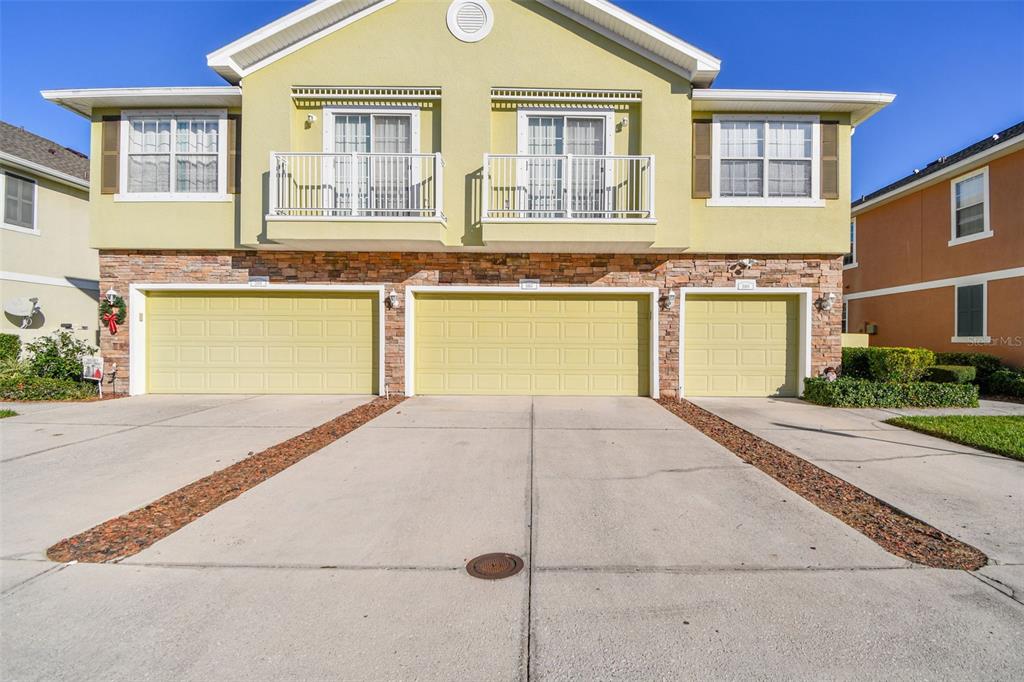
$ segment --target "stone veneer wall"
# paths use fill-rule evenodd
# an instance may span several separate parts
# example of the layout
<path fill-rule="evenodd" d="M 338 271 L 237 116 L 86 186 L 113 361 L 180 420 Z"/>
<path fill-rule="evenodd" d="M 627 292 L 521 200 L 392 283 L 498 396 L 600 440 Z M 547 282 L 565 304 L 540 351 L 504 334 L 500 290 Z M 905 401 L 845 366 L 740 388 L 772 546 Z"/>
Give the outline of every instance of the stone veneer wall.
<path fill-rule="evenodd" d="M 385 377 L 391 391 L 404 391 L 405 285 L 517 285 L 520 278 L 539 278 L 544 286 L 618 286 L 672 288 L 691 286 L 733 287 L 735 278 L 756 279 L 760 287 L 811 287 L 815 299 L 833 292 L 838 299 L 830 312 L 812 309 L 812 371 L 815 375 L 827 366 L 838 366 L 841 359 L 840 337 L 842 280 L 841 257 L 825 255 L 760 256 L 761 264 L 737 274 L 733 268 L 742 255 L 681 254 L 677 255 L 432 253 L 268 251 L 100 251 L 100 291 L 113 288 L 126 297 L 131 283 L 246 283 L 250 275 L 269 276 L 271 283 L 382 284 L 397 291 L 403 303 L 396 310 L 385 309 Z M 678 304 L 671 310 L 659 311 L 659 367 L 661 395 L 668 397 L 676 396 L 679 361 Z M 114 337 L 104 328 L 101 334 L 101 351 L 111 372 L 111 363 L 117 363 L 114 391 L 127 392 L 129 384 L 129 328 L 133 320 L 131 309 L 126 322 Z"/>

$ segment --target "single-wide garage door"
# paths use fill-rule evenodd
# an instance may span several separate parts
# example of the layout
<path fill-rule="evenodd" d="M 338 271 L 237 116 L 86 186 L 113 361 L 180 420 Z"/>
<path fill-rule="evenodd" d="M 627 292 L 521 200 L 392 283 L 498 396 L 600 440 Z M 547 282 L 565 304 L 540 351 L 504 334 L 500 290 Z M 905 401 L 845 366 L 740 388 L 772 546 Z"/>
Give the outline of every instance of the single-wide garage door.
<path fill-rule="evenodd" d="M 685 296 L 684 373 L 684 395 L 689 396 L 793 396 L 797 394 L 797 382 L 799 307 L 797 296 L 769 295 L 716 295 L 689 295 Z"/>
<path fill-rule="evenodd" d="M 378 383 L 376 333 L 378 322 L 378 296 L 374 293 L 278 292 L 151 292 L 147 297 L 147 391 L 155 393 L 376 393 Z"/>
<path fill-rule="evenodd" d="M 422 293 L 415 296 L 414 362 L 415 392 L 423 394 L 590 395 L 649 395 L 650 300 L 648 296 L 619 294 L 466 294 Z"/>

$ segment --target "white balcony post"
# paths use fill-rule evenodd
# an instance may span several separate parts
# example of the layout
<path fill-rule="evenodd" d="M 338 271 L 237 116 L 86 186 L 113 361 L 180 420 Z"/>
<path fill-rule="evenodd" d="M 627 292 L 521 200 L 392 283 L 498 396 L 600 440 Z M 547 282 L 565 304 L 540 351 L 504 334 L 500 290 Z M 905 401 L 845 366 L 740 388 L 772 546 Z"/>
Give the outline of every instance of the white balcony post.
<path fill-rule="evenodd" d="M 481 219 L 488 218 L 489 209 L 490 187 L 490 176 L 491 172 L 490 155 L 485 153 L 483 158 L 482 177 L 481 215 Z"/>
<path fill-rule="evenodd" d="M 649 168 L 648 185 L 648 216 L 651 220 L 655 218 L 655 158 L 653 155 L 648 157 Z"/>
<path fill-rule="evenodd" d="M 443 208 L 444 190 L 443 175 L 444 163 L 440 152 L 436 152 L 434 158 L 434 173 L 435 177 L 434 188 L 435 198 L 434 196 L 435 212 L 435 216 L 440 219 L 444 214 Z"/>
<path fill-rule="evenodd" d="M 358 189 L 358 161 L 356 152 L 350 152 L 350 169 L 349 186 L 350 214 L 353 216 L 357 215 L 358 197 L 357 193 Z"/>
<path fill-rule="evenodd" d="M 277 210 L 280 181 L 280 171 L 275 152 L 271 151 L 269 154 L 268 177 L 268 215 L 275 215 Z"/>
<path fill-rule="evenodd" d="M 564 202 L 565 200 L 564 210 L 566 218 L 572 218 L 572 161 L 573 157 L 570 153 L 564 156 L 565 167 L 563 171 L 563 180 L 565 185 L 565 189 Z"/>

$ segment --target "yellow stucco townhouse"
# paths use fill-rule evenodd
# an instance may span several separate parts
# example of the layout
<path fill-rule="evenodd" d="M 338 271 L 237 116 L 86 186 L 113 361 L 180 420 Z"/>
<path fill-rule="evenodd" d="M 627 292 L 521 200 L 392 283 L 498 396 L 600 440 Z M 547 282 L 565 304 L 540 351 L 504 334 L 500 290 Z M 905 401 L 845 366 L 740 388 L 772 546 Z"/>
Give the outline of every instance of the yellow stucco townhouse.
<path fill-rule="evenodd" d="M 0 303 L 3 307 L 3 320 L 0 324 L 0 333 L 17 334 L 25 343 L 60 329 L 67 329 L 80 339 L 94 345 L 98 343 L 98 252 L 89 246 L 89 160 L 85 155 L 19 127 L 0 121 L 0 195 L 3 199 L 0 227 Z"/>
<path fill-rule="evenodd" d="M 797 395 L 804 378 L 840 361 L 842 255 L 847 251 L 852 130 L 894 99 L 882 93 L 712 89 L 721 60 L 603 0 L 317 0 L 206 56 L 209 65 L 228 82 L 227 86 L 45 91 L 42 96 L 87 118 L 92 128 L 91 240 L 100 251 L 100 286 L 128 300 L 128 323 L 115 335 L 102 332 L 102 352 L 118 368 L 116 389 L 135 393 L 308 393 L 698 395 Z"/>

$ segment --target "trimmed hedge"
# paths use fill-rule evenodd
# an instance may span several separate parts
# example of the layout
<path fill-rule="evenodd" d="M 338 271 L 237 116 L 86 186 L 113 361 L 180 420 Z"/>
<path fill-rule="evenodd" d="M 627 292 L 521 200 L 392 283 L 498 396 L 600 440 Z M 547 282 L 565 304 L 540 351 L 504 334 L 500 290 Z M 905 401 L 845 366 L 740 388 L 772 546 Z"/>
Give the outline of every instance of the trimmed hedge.
<path fill-rule="evenodd" d="M 1001 369 L 991 374 L 986 383 L 986 388 L 987 392 L 995 395 L 1001 395 L 1020 398 L 1024 398 L 1024 375 L 1016 371 L 1009 369 Z"/>
<path fill-rule="evenodd" d="M 887 347 L 869 348 L 868 357 L 868 362 L 871 378 L 876 381 L 905 383 L 919 381 L 928 367 L 935 364 L 935 355 L 932 351 L 921 348 Z"/>
<path fill-rule="evenodd" d="M 40 400 L 80 400 L 95 397 L 97 393 L 96 387 L 91 384 L 82 383 L 45 377 L 26 376 L 22 377 L 0 379 L 0 399 L 5 400 L 33 401 Z"/>
<path fill-rule="evenodd" d="M 833 407 L 883 407 L 888 408 L 911 407 L 978 407 L 978 387 L 972 384 L 924 382 L 882 382 L 859 379 L 843 378 L 831 382 L 823 378 L 807 378 L 805 382 L 804 399 L 815 404 Z"/>
<path fill-rule="evenodd" d="M 923 378 L 926 381 L 941 383 L 974 383 L 976 376 L 976 368 L 972 366 L 948 365 L 935 365 L 927 368 Z"/>
<path fill-rule="evenodd" d="M 850 378 L 856 378 L 867 379 L 871 378 L 868 362 L 868 357 L 869 347 L 855 347 L 845 348 L 842 349 L 842 376 Z"/>
<path fill-rule="evenodd" d="M 12 360 L 17 360 L 20 355 L 21 347 L 21 341 L 19 336 L 12 334 L 0 334 L 0 361 Z"/>
<path fill-rule="evenodd" d="M 976 382 L 984 388 L 990 376 L 995 372 L 999 371 L 1003 367 L 1001 359 L 991 354 L 966 352 L 941 352 L 936 354 L 936 364 L 943 365 L 968 365 L 976 368 Z"/>

